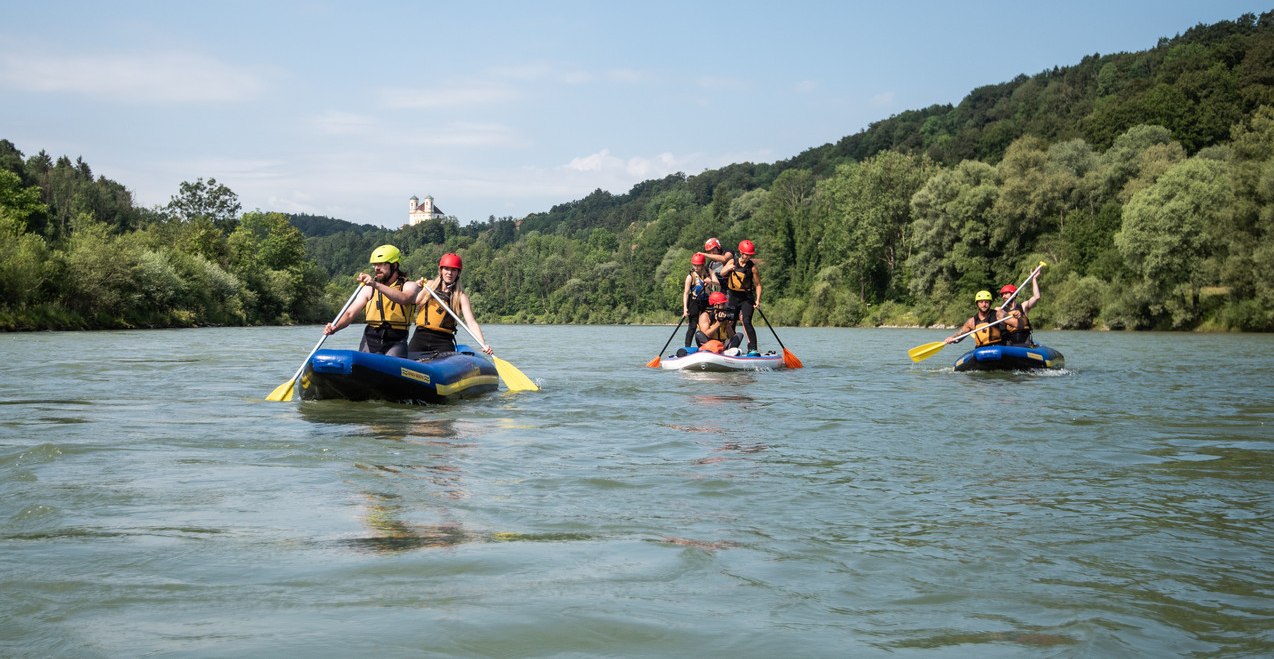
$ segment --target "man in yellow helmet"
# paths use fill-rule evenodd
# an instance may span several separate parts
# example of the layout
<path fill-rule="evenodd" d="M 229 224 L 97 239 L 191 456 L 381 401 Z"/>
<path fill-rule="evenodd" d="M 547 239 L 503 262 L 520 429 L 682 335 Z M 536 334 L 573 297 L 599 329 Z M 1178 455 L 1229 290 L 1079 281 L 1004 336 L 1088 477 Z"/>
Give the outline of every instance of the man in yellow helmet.
<path fill-rule="evenodd" d="M 996 345 L 1004 343 L 1004 333 L 1016 331 L 1017 327 L 1017 320 L 1000 309 L 990 308 L 993 297 L 989 290 L 983 290 L 976 293 L 975 298 L 975 304 L 978 310 L 953 335 L 945 339 L 944 343 L 948 344 L 962 340 L 961 336 L 972 331 L 977 346 Z M 1002 323 L 991 325 L 1004 318 L 1009 318 Z"/>
<path fill-rule="evenodd" d="M 361 308 L 367 324 L 359 347 L 360 351 L 406 358 L 408 350 L 408 336 L 414 301 L 421 288 L 399 269 L 401 252 L 393 245 L 382 245 L 373 251 L 369 260 L 373 267 L 374 274 L 360 273 L 355 277 L 364 287 L 346 312 L 334 323 L 327 323 L 323 334 L 330 335 L 350 325 Z"/>

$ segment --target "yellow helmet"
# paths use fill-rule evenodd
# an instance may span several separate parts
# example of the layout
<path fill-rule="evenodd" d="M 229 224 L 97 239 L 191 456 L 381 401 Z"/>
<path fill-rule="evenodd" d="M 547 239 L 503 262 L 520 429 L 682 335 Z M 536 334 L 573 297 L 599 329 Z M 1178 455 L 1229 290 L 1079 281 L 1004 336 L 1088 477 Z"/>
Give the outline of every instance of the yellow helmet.
<path fill-rule="evenodd" d="M 400 259 L 400 251 L 395 247 L 391 245 L 382 245 L 373 251 L 370 258 L 369 263 L 373 264 L 378 263 L 399 263 Z"/>
<path fill-rule="evenodd" d="M 982 290 L 977 292 L 975 296 L 975 303 L 979 301 L 992 301 L 993 299 L 991 292 L 987 290 Z"/>

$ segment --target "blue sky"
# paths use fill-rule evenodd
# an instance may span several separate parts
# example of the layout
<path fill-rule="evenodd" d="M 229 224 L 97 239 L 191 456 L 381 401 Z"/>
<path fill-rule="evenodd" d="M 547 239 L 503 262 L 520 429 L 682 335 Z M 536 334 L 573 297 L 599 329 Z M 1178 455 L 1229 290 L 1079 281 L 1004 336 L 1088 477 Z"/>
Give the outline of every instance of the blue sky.
<path fill-rule="evenodd" d="M 629 2 L 551 0 L 514 2 L 134 1 L 88 2 L 0 0 L 0 138 L 12 141 L 25 154 L 82 157 L 95 171 L 128 187 L 143 207 L 166 204 L 181 182 L 213 177 L 236 192 L 245 210 L 298 212 L 395 227 L 405 222 L 408 197 L 433 195 L 439 208 L 465 222 L 537 212 L 601 189 L 623 194 L 636 182 L 680 171 L 693 174 L 734 162 L 774 162 L 838 139 L 904 110 L 958 101 L 973 88 L 1077 62 L 1086 55 L 1142 50 L 1196 25 L 1269 10 L 1269 4 L 1245 0 L 953 1 Z"/>

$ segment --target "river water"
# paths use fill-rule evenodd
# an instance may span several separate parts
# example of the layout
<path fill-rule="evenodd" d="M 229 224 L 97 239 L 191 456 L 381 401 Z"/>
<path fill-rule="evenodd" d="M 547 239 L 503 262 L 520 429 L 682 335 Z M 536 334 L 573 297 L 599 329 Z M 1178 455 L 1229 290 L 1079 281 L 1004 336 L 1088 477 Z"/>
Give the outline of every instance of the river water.
<path fill-rule="evenodd" d="M 542 385 L 540 393 L 501 393 L 440 408 L 335 401 L 270 403 L 263 397 L 292 374 L 320 335 L 317 327 L 5 334 L 0 343 L 0 656 L 270 655 L 352 656 L 1089 656 L 1270 655 L 1274 643 L 1274 336 L 1045 332 L 1036 337 L 1067 355 L 1067 370 L 1046 374 L 955 374 L 950 367 L 967 343 L 912 365 L 906 349 L 944 337 L 943 330 L 777 329 L 806 369 L 758 373 L 690 374 L 644 368 L 668 337 L 669 327 L 492 326 L 484 328 L 501 356 Z M 355 348 L 357 330 L 330 338 L 325 347 Z M 778 347 L 762 327 L 763 348 Z"/>

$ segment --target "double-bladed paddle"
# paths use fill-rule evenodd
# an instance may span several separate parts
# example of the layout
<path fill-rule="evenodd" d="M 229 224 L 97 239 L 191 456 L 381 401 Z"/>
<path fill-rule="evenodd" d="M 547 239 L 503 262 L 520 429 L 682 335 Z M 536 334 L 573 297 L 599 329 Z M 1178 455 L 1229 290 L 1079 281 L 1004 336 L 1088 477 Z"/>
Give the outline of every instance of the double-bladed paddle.
<path fill-rule="evenodd" d="M 919 362 L 931 357 L 948 344 L 944 341 L 938 341 L 929 343 L 910 349 L 908 353 L 913 362 Z M 1012 315 L 981 326 L 962 334 L 955 338 L 953 342 L 964 338 L 988 327 L 994 326 L 1012 319 Z"/>

